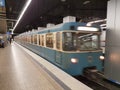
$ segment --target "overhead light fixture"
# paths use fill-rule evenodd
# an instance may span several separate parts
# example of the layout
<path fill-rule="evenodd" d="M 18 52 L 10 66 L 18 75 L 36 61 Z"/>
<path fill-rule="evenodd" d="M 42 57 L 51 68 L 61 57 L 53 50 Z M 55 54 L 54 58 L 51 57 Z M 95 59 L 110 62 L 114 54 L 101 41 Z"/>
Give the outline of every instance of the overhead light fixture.
<path fill-rule="evenodd" d="M 30 4 L 32 0 L 28 0 L 26 3 L 26 4 L 23 9 L 15 25 L 12 31 L 13 33 L 14 31 L 21 19 L 27 9 Z"/>
<path fill-rule="evenodd" d="M 91 2 L 88 0 L 82 3 L 85 5 Z"/>
<path fill-rule="evenodd" d="M 102 27 L 106 27 L 106 24 L 101 24 L 100 26 Z"/>
<path fill-rule="evenodd" d="M 88 22 L 86 26 L 92 26 L 92 24 L 97 23 L 106 22 L 107 19 L 101 19 L 103 20 L 99 20 Z"/>
<path fill-rule="evenodd" d="M 66 2 L 66 0 L 61 0 L 62 2 Z"/>
<path fill-rule="evenodd" d="M 81 26 L 77 28 L 77 30 L 90 31 L 99 31 L 99 29 L 94 27 L 83 27 Z"/>

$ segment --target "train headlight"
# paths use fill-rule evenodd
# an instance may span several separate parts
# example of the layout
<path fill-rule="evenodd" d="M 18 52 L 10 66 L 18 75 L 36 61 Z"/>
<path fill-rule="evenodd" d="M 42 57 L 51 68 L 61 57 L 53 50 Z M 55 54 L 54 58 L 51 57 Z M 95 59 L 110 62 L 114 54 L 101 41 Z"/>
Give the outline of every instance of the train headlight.
<path fill-rule="evenodd" d="M 99 58 L 100 60 L 104 60 L 106 58 L 104 56 L 100 56 Z"/>
<path fill-rule="evenodd" d="M 76 63 L 78 63 L 78 59 L 76 58 L 71 58 L 71 62 L 75 64 Z"/>

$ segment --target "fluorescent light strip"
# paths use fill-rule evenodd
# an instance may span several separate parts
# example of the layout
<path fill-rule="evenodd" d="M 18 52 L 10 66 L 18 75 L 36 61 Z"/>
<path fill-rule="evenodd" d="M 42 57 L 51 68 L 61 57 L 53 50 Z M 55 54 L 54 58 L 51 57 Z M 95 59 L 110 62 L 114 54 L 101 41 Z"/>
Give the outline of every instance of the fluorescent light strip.
<path fill-rule="evenodd" d="M 90 3 L 90 1 L 89 0 L 82 3 L 85 4 L 83 5 Z"/>
<path fill-rule="evenodd" d="M 26 4 L 21 13 L 14 27 L 12 33 L 14 31 L 22 17 L 30 4 L 32 0 L 28 0 L 26 3 Z"/>
<path fill-rule="evenodd" d="M 104 27 L 106 26 L 106 24 L 102 24 L 99 26 Z"/>
<path fill-rule="evenodd" d="M 77 28 L 77 30 L 90 31 L 99 31 L 98 28 L 92 27 L 81 27 L 81 26 Z"/>
<path fill-rule="evenodd" d="M 92 26 L 92 24 L 97 23 L 103 22 L 107 20 L 108 19 L 102 19 L 104 20 L 99 20 L 88 22 L 86 26 Z"/>

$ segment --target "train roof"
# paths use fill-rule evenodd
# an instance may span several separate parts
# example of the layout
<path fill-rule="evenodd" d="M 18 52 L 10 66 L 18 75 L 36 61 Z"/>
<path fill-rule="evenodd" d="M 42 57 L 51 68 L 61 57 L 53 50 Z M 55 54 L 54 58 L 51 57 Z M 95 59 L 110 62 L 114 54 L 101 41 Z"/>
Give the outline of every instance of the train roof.
<path fill-rule="evenodd" d="M 77 28 L 80 26 L 86 26 L 86 23 L 74 22 L 70 22 L 68 23 L 64 23 L 60 24 L 47 28 L 41 30 L 37 32 L 38 34 L 43 33 L 52 32 L 61 31 L 68 30 L 72 30 L 77 31 Z M 90 27 L 95 27 L 100 29 L 100 27 L 96 25 Z"/>
<path fill-rule="evenodd" d="M 64 23 L 56 25 L 52 27 L 46 28 L 38 32 L 39 33 L 46 33 L 47 31 L 52 32 L 60 31 L 69 30 L 77 30 L 78 25 L 85 26 L 87 24 L 83 23 L 71 22 L 67 23 Z"/>
<path fill-rule="evenodd" d="M 77 31 L 77 28 L 81 26 L 87 27 L 86 26 L 87 23 L 75 22 L 69 22 L 67 23 L 62 23 L 48 28 L 44 28 L 40 30 L 37 30 L 26 33 L 22 33 L 25 34 L 41 34 L 53 32 L 60 31 L 68 30 L 72 30 Z M 93 25 L 89 27 L 94 27 L 99 29 L 100 31 L 100 26 L 96 25 Z"/>

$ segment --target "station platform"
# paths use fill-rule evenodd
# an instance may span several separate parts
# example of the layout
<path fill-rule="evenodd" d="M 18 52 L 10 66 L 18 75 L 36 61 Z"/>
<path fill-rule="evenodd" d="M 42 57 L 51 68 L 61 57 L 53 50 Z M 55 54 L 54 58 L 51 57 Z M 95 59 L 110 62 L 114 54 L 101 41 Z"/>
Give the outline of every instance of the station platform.
<path fill-rule="evenodd" d="M 35 54 L 27 49 L 14 42 L 12 44 L 7 46 L 4 48 L 0 48 L 0 90 L 92 90 L 92 89 L 72 77 L 55 66 L 51 64 L 39 56 Z"/>

